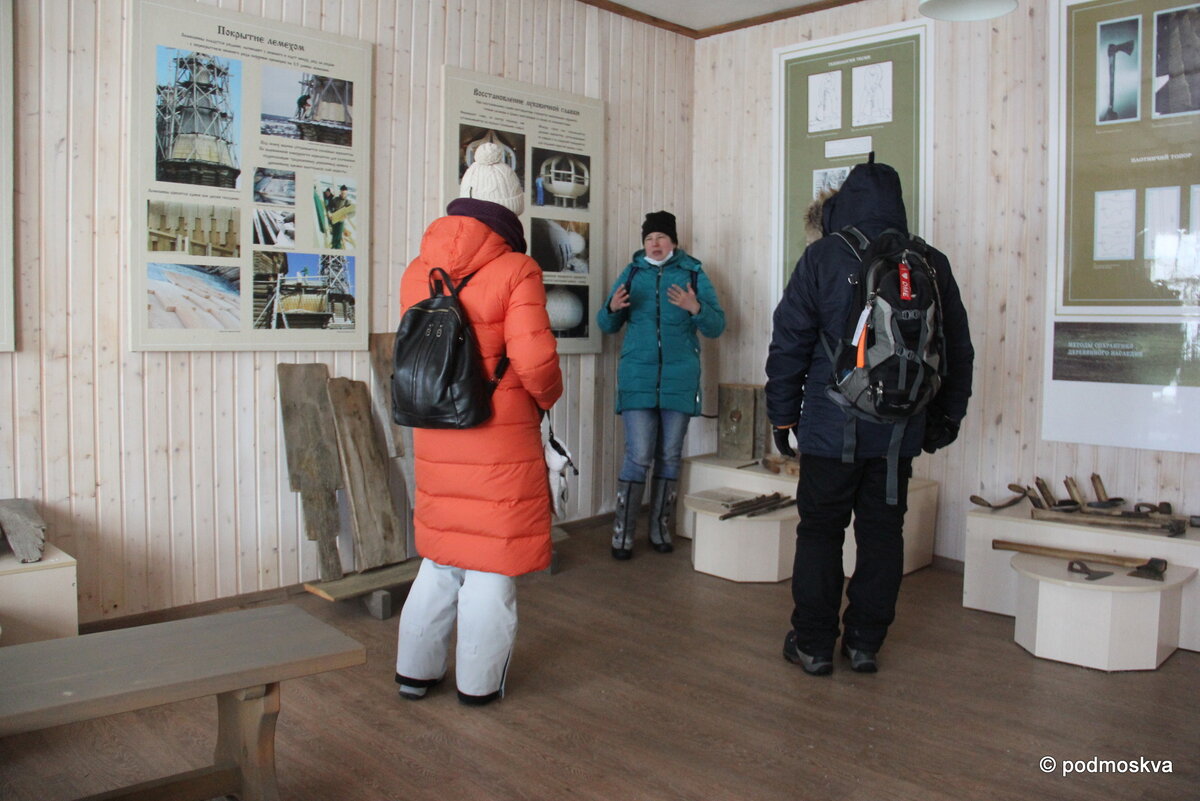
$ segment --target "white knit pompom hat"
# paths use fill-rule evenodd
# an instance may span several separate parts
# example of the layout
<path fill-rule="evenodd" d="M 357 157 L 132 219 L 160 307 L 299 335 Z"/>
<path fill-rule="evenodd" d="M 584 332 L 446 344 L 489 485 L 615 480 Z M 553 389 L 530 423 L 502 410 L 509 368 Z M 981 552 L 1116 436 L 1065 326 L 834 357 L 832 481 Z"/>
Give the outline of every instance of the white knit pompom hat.
<path fill-rule="evenodd" d="M 485 142 L 477 147 L 474 153 L 473 162 L 466 171 L 461 182 L 459 197 L 476 199 L 493 202 L 506 207 L 519 216 L 524 210 L 524 194 L 519 180 L 513 169 L 503 162 L 503 152 L 499 145 L 491 142 Z"/>

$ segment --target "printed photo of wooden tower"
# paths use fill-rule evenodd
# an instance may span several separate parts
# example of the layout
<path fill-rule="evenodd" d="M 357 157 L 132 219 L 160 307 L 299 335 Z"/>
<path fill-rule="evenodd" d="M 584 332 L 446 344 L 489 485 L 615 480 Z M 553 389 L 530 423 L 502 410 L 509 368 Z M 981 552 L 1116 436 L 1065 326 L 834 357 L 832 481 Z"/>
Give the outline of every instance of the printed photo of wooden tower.
<path fill-rule="evenodd" d="M 156 179 L 162 181 L 228 188 L 236 188 L 240 173 L 237 144 L 233 94 L 236 90 L 241 63 L 204 54 L 160 47 L 156 112 Z"/>
<path fill-rule="evenodd" d="M 314 74 L 305 73 L 300 81 L 303 92 L 297 106 L 295 125 L 300 131 L 300 139 L 350 147 L 352 143 L 353 115 L 353 82 Z"/>

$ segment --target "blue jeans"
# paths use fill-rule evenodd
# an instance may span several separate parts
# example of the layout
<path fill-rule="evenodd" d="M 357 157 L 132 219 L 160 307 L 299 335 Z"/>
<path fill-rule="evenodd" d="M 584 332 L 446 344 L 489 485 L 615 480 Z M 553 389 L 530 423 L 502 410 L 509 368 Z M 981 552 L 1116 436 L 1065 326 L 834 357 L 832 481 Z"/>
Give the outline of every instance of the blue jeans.
<path fill-rule="evenodd" d="M 683 441 L 692 416 L 682 412 L 660 409 L 625 410 L 621 414 L 625 429 L 625 451 L 623 464 L 618 477 L 621 481 L 646 482 L 651 463 L 655 463 L 655 477 L 665 479 L 678 480 L 681 465 Z"/>

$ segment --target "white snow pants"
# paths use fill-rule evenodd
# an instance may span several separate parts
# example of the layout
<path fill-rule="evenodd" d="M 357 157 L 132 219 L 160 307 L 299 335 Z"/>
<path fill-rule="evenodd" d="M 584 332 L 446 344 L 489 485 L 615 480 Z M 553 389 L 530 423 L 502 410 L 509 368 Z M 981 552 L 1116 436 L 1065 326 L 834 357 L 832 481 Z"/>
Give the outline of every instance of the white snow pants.
<path fill-rule="evenodd" d="M 504 575 L 445 566 L 424 558 L 400 615 L 396 672 L 399 676 L 421 680 L 440 679 L 445 675 L 450 641 L 456 617 L 458 622 L 455 675 L 458 692 L 466 695 L 482 696 L 497 692 L 503 695 L 504 682 L 517 628 L 516 591 L 514 578 Z"/>

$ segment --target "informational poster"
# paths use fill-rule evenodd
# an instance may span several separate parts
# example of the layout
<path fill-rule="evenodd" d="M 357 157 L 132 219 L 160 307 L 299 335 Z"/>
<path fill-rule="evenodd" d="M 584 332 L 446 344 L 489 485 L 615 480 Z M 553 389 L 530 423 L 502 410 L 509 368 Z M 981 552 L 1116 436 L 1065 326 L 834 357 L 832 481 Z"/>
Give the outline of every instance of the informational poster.
<path fill-rule="evenodd" d="M 931 93 L 925 68 L 929 21 L 922 20 L 775 50 L 776 133 L 775 138 L 776 187 L 776 296 L 781 296 L 783 287 L 807 244 L 805 217 L 809 205 L 825 190 L 838 189 L 855 164 L 865 162 L 873 150 L 877 160 L 895 167 L 901 179 L 911 231 L 920 234 L 929 226 L 925 187 L 931 161 L 925 134 L 931 111 Z"/>
<path fill-rule="evenodd" d="M 1200 5 L 1157 0 L 1058 0 L 1051 19 L 1051 75 L 1058 77 L 1052 91 L 1049 280 L 1043 439 L 1188 452 L 1200 450 L 1200 228 Z"/>
<path fill-rule="evenodd" d="M 179 0 L 136 0 L 133 7 L 130 184 L 132 228 L 129 273 L 132 348 L 139 350 L 366 350 L 368 334 L 372 44 Z"/>
<path fill-rule="evenodd" d="M 604 276 L 604 101 L 446 66 L 445 70 L 443 120 L 443 205 L 458 196 L 460 179 L 472 162 L 475 149 L 485 141 L 498 144 L 521 181 L 526 197 L 524 214 L 520 215 L 531 255 L 541 267 L 551 327 L 561 354 L 599 353 L 602 340 L 593 320 L 605 293 Z"/>

